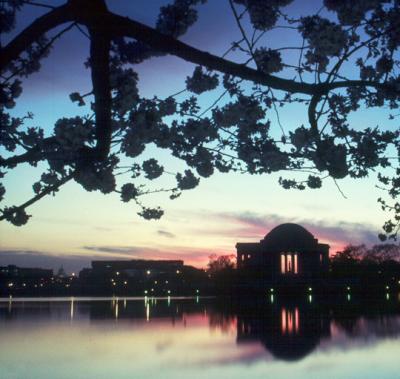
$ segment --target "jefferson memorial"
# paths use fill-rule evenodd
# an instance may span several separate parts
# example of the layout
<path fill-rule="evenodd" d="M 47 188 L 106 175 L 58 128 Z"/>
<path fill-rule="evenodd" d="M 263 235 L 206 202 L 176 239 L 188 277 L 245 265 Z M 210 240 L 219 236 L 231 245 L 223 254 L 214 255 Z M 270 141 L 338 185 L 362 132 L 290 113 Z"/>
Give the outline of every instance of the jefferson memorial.
<path fill-rule="evenodd" d="M 241 284 L 250 284 L 249 280 L 258 281 L 258 286 L 271 285 L 286 285 L 303 283 L 309 285 L 321 280 L 328 270 L 329 256 L 329 245 L 321 243 L 310 232 L 300 225 L 292 223 L 286 223 L 273 228 L 260 242 L 244 243 L 240 242 L 236 244 L 237 252 L 237 266 L 238 272 L 242 274 L 244 279 L 247 283 Z"/>

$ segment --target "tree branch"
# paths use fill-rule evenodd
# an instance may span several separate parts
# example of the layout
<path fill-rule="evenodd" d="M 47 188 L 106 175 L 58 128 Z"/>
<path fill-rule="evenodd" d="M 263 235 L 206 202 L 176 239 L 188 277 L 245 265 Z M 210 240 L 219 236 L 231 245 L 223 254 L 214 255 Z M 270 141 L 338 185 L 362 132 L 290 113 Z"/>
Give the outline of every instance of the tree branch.
<path fill-rule="evenodd" d="M 48 31 L 68 21 L 73 21 L 73 17 L 70 5 L 64 5 L 53 10 L 37 19 L 26 28 L 3 48 L 0 51 L 0 71 L 4 70 L 9 63 L 14 60 L 33 43 L 39 39 L 44 34 Z"/>
<path fill-rule="evenodd" d="M 44 159 L 48 158 L 45 151 L 42 150 L 56 142 L 55 137 L 48 137 L 41 141 L 40 145 L 36 145 L 35 147 L 20 155 L 13 156 L 5 159 L 0 158 L 0 167 L 12 167 L 18 164 L 30 162 L 29 163 L 37 162 Z"/>
<path fill-rule="evenodd" d="M 109 58 L 110 44 L 110 40 L 107 34 L 102 29 L 94 28 L 90 30 L 91 43 L 90 48 L 90 57 L 91 73 L 94 97 L 95 97 L 94 110 L 96 117 L 96 138 L 97 142 L 96 147 L 97 152 L 100 159 L 105 159 L 109 153 L 110 147 L 112 130 L 111 123 L 111 108 L 112 102 L 111 95 Z"/>
<path fill-rule="evenodd" d="M 19 206 L 15 207 L 13 211 L 15 212 L 23 210 L 35 203 L 47 195 L 58 190 L 59 188 L 73 178 L 73 173 L 70 173 L 70 174 L 61 179 L 55 184 L 47 187 L 42 191 L 38 194 L 29 200 Z M 6 220 L 7 216 L 7 215 L 3 213 L 4 214 L 0 216 L 0 221 Z"/>
<path fill-rule="evenodd" d="M 152 47 L 153 49 L 179 57 L 189 62 L 207 67 L 220 72 L 247 80 L 282 91 L 312 95 L 319 92 L 328 92 L 333 89 L 358 86 L 385 87 L 385 84 L 374 81 L 353 80 L 330 83 L 311 84 L 299 82 L 289 79 L 285 79 L 266 74 L 241 64 L 235 63 L 195 48 L 167 35 L 163 34 L 152 28 L 134 20 L 114 14 L 106 9 L 102 0 L 94 0 L 86 3 L 79 0 L 70 0 L 67 4 L 53 10 L 36 20 L 4 48 L 1 52 L 0 70 L 17 57 L 31 44 L 47 31 L 67 21 L 76 21 L 89 27 L 95 27 L 100 23 L 103 31 L 111 37 L 128 37 L 133 38 Z"/>

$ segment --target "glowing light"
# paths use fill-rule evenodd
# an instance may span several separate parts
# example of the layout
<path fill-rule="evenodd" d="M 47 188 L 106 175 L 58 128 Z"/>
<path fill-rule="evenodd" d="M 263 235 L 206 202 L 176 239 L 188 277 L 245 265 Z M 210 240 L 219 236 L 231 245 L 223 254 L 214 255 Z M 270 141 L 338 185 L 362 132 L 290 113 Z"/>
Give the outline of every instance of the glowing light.
<path fill-rule="evenodd" d="M 286 271 L 286 259 L 285 254 L 281 254 L 281 272 L 283 275 Z"/>
<path fill-rule="evenodd" d="M 274 289 L 272 288 L 270 288 L 270 292 L 273 293 L 274 291 Z"/>
<path fill-rule="evenodd" d="M 386 286 L 387 291 L 389 288 L 389 286 Z"/>
<path fill-rule="evenodd" d="M 115 285 L 116 287 L 116 283 L 115 282 L 112 283 L 114 287 Z"/>
<path fill-rule="evenodd" d="M 10 282 L 9 284 L 8 282 L 8 287 L 10 287 L 10 288 L 14 286 L 14 283 Z"/>
<path fill-rule="evenodd" d="M 296 252 L 294 255 L 294 273 L 297 274 L 298 274 L 298 257 Z"/>
<path fill-rule="evenodd" d="M 197 288 L 196 293 L 199 293 L 199 290 Z"/>
<path fill-rule="evenodd" d="M 124 285 L 127 285 L 127 281 L 124 281 Z"/>
<path fill-rule="evenodd" d="M 309 287 L 308 290 L 310 293 L 312 291 L 312 287 Z"/>
<path fill-rule="evenodd" d="M 151 273 L 150 269 L 149 271 L 148 269 L 146 273 L 148 274 L 146 275 L 148 275 L 152 274 Z"/>
<path fill-rule="evenodd" d="M 147 294 L 149 292 L 146 290 L 145 289 L 144 294 Z"/>
<path fill-rule="evenodd" d="M 180 270 L 176 270 L 176 274 L 180 274 Z"/>
<path fill-rule="evenodd" d="M 286 257 L 286 261 L 287 265 L 286 270 L 287 272 L 291 272 L 293 271 L 292 262 L 292 255 L 290 254 L 289 253 Z"/>
<path fill-rule="evenodd" d="M 117 271 L 116 274 L 117 276 L 121 274 Z"/>
<path fill-rule="evenodd" d="M 347 290 L 348 291 L 352 290 L 351 289 L 348 285 Z"/>
<path fill-rule="evenodd" d="M 169 294 L 172 292 L 169 290 L 166 292 Z"/>
<path fill-rule="evenodd" d="M 146 321 L 149 322 L 150 318 L 150 304 L 148 303 L 146 307 Z"/>
<path fill-rule="evenodd" d="M 76 274 L 73 272 L 72 275 L 74 278 Z"/>

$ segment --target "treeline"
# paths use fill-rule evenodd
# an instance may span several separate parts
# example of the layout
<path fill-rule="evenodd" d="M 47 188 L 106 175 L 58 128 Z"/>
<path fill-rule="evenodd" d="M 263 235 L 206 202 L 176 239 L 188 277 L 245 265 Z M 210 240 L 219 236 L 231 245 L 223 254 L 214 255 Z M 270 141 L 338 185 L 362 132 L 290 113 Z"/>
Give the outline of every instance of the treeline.
<path fill-rule="evenodd" d="M 373 246 L 369 248 L 363 244 L 361 245 L 349 245 L 342 251 L 337 253 L 330 258 L 330 262 L 329 277 L 333 286 L 348 286 L 352 290 L 357 290 L 363 292 L 370 292 L 383 291 L 390 292 L 400 290 L 400 246 L 393 244 L 382 244 Z"/>

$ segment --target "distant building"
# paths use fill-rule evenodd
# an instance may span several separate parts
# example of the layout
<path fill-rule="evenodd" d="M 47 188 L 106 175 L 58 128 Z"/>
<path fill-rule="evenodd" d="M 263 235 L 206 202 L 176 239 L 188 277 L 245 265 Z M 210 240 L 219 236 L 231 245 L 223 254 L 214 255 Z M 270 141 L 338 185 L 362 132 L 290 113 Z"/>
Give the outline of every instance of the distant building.
<path fill-rule="evenodd" d="M 9 266 L 0 267 L 0 296 L 3 294 L 15 293 L 15 291 L 25 291 L 32 288 L 41 289 L 46 288 L 52 282 L 53 276 L 53 270 L 49 269 L 35 268 L 23 268 L 12 265 L 7 265 Z"/>
<path fill-rule="evenodd" d="M 180 294 L 188 294 L 192 295 L 203 293 L 208 285 L 208 277 L 204 271 L 184 264 L 183 260 L 151 260 L 136 259 L 132 260 L 114 260 L 92 261 L 91 268 L 86 268 L 80 271 L 79 276 L 83 291 L 88 295 L 103 294 L 111 294 L 165 296 Z"/>
<path fill-rule="evenodd" d="M 329 245 L 320 243 L 312 234 L 303 227 L 299 225 L 291 223 L 286 223 L 278 226 L 271 230 L 260 242 L 254 243 L 237 243 L 237 266 L 238 270 L 242 275 L 239 285 L 243 287 L 247 286 L 254 287 L 255 284 L 259 287 L 274 285 L 287 285 L 305 283 L 310 284 L 320 280 L 323 275 L 328 272 L 329 254 Z"/>
<path fill-rule="evenodd" d="M 14 265 L 9 265 L 4 267 L 0 267 L 0 275 L 4 277 L 11 278 L 23 279 L 32 280 L 46 280 L 50 279 L 53 275 L 53 270 L 49 269 L 37 268 L 24 268 L 18 267 Z"/>
<path fill-rule="evenodd" d="M 148 276 L 152 276 L 160 274 L 175 273 L 182 271 L 185 263 L 181 260 L 147 260 L 136 259 L 132 260 L 92 261 L 92 268 L 93 272 L 104 273 L 108 272 L 117 273 L 124 273 L 131 277 L 144 275 Z"/>

